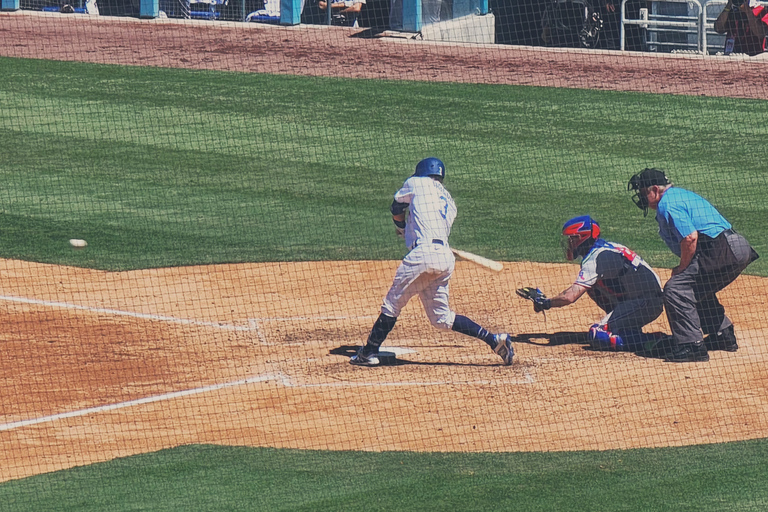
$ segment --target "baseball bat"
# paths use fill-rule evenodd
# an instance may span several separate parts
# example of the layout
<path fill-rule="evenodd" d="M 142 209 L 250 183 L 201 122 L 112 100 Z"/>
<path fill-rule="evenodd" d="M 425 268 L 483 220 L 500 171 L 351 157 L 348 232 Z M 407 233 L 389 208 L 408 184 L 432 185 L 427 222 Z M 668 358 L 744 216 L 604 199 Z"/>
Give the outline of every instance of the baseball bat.
<path fill-rule="evenodd" d="M 499 262 L 465 251 L 451 248 L 452 252 L 458 257 L 494 271 L 499 272 L 503 269 L 503 264 Z"/>

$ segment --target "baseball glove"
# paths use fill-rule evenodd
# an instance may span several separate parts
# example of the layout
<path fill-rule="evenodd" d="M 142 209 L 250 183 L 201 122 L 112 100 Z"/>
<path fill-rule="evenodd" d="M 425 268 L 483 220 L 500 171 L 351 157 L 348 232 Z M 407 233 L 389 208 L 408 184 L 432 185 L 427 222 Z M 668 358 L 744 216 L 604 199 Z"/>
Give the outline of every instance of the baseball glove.
<path fill-rule="evenodd" d="M 516 290 L 517 295 L 525 299 L 533 301 L 534 310 L 536 313 L 550 309 L 551 305 L 551 301 L 546 296 L 540 289 L 531 287 L 524 287 Z"/>

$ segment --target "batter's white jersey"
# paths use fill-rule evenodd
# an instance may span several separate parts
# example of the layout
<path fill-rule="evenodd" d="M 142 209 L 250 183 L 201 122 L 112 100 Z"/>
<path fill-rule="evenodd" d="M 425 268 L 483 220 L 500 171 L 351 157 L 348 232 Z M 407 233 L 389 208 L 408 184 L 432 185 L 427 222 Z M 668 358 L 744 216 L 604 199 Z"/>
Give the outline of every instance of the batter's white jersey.
<path fill-rule="evenodd" d="M 457 214 L 457 208 L 450 194 L 440 182 L 429 177 L 421 177 L 413 176 L 408 179 L 394 197 L 397 202 L 409 204 L 405 238 L 406 245 L 409 250 L 422 243 L 429 243 L 435 239 L 443 241 L 447 247 L 451 228 Z"/>
<path fill-rule="evenodd" d="M 428 177 L 419 177 L 413 176 L 408 179 L 394 197 L 397 202 L 408 204 L 405 237 L 406 245 L 410 251 L 403 260 L 397 271 L 392 285 L 382 305 L 382 313 L 392 317 L 398 317 L 402 309 L 414 295 L 418 295 L 431 322 L 436 328 L 451 329 L 456 315 L 449 307 L 449 282 L 455 266 L 455 258 L 449 247 L 448 240 L 452 226 L 457 214 L 457 208 L 450 194 L 440 182 Z"/>

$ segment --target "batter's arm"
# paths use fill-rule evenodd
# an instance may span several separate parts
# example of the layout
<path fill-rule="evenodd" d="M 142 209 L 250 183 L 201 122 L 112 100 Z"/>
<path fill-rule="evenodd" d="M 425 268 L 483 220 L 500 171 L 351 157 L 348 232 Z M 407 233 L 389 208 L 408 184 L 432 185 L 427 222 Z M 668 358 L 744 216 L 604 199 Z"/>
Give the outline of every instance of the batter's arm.
<path fill-rule="evenodd" d="M 589 289 L 586 287 L 575 283 L 555 297 L 551 298 L 551 307 L 561 307 L 569 305 L 573 303 L 581 297 Z"/>
<path fill-rule="evenodd" d="M 693 232 L 681 240 L 680 245 L 681 253 L 680 260 L 680 264 L 676 267 L 672 269 L 672 276 L 676 275 L 684 271 L 688 266 L 692 260 L 697 248 L 698 235 L 698 231 L 693 231 Z"/>
<path fill-rule="evenodd" d="M 406 226 L 405 217 L 405 210 L 408 206 L 408 203 L 402 203 L 394 200 L 390 208 L 392 215 L 393 221 L 395 225 L 398 236 L 404 236 L 404 231 Z"/>
<path fill-rule="evenodd" d="M 393 221 L 397 227 L 405 228 L 405 211 L 408 207 L 408 203 L 402 203 L 394 200 L 390 208 L 391 213 L 393 218 Z"/>

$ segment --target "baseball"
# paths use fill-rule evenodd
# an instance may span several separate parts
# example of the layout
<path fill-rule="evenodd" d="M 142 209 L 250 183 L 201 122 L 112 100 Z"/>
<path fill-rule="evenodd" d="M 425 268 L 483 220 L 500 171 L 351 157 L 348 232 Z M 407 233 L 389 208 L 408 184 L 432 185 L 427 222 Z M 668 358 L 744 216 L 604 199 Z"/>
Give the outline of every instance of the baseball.
<path fill-rule="evenodd" d="M 87 246 L 87 242 L 85 240 L 81 239 L 70 239 L 69 242 L 72 247 L 77 249 L 81 249 L 86 247 Z"/>

